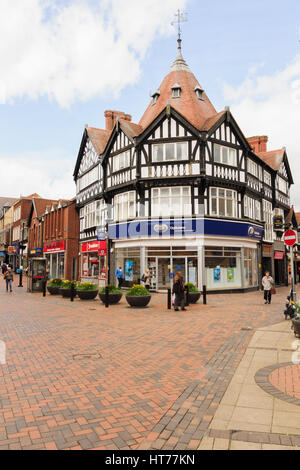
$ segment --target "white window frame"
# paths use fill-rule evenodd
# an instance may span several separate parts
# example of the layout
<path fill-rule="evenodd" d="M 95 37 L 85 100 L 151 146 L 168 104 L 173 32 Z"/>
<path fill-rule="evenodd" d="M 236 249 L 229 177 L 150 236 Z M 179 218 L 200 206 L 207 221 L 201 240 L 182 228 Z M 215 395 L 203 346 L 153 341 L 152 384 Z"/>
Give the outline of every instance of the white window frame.
<path fill-rule="evenodd" d="M 214 144 L 214 162 L 217 163 L 229 166 L 233 166 L 236 167 L 237 165 L 237 150 L 233 148 L 217 144 Z M 218 148 L 220 152 L 219 154 L 220 156 L 219 160 L 217 160 L 217 152 Z"/>
<path fill-rule="evenodd" d="M 170 142 L 172 143 L 155 144 L 153 145 L 152 150 L 152 162 L 156 163 L 165 162 L 187 161 L 189 159 L 188 148 L 188 142 Z M 169 146 L 174 146 L 174 158 L 171 158 L 167 157 L 167 149 L 171 147 Z M 163 157 L 162 159 L 158 159 L 155 155 L 155 150 L 159 148 L 163 150 Z M 184 148 L 180 151 L 184 157 L 178 158 L 179 152 L 179 148 L 182 147 Z"/>
<path fill-rule="evenodd" d="M 114 211 L 114 221 L 122 221 L 136 218 L 136 191 L 131 191 L 119 194 L 114 197 L 114 205 L 113 203 Z"/>
<path fill-rule="evenodd" d="M 238 214 L 238 202 L 237 191 L 218 187 L 210 187 L 210 214 L 219 217 L 224 217 L 237 218 Z M 224 207 L 225 209 L 224 214 L 220 214 L 220 200 L 225 200 Z M 226 201 L 232 201 L 232 214 L 228 211 L 230 204 Z M 216 211 L 213 210 L 213 200 L 216 200 Z M 224 190 L 224 196 L 221 194 Z"/>
<path fill-rule="evenodd" d="M 88 172 L 86 173 L 77 180 L 77 193 L 81 192 L 81 191 L 97 181 L 99 178 L 99 165 L 98 165 Z"/>
<path fill-rule="evenodd" d="M 244 216 L 252 220 L 262 221 L 261 220 L 261 206 L 260 201 L 252 198 L 246 195 L 244 197 Z"/>
<path fill-rule="evenodd" d="M 248 173 L 250 173 L 250 174 L 258 179 L 259 177 L 258 164 L 252 160 L 253 159 L 248 158 Z"/>
<path fill-rule="evenodd" d="M 129 151 L 126 151 L 114 156 L 113 159 L 113 171 L 114 173 L 122 170 L 126 168 L 130 167 L 131 154 L 131 150 L 127 150 Z"/>
<path fill-rule="evenodd" d="M 171 187 L 152 188 L 151 193 L 151 217 L 170 216 L 192 216 L 191 193 L 191 188 L 188 186 L 173 186 Z"/>
<path fill-rule="evenodd" d="M 273 242 L 273 210 L 271 201 L 263 200 L 263 219 L 265 223 L 264 241 L 271 242 Z"/>
<path fill-rule="evenodd" d="M 272 185 L 272 178 L 270 173 L 265 170 L 264 171 L 264 183 L 271 187 Z"/>

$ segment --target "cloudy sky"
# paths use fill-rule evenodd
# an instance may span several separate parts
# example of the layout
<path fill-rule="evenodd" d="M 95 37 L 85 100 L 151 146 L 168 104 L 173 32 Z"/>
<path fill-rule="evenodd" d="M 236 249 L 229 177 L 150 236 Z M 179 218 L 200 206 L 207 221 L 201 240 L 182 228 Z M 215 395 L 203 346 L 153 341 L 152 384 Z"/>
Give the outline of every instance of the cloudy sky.
<path fill-rule="evenodd" d="M 300 118 L 300 44 L 299 40 L 300 0 L 213 0 L 209 3 L 202 0 L 50 0 L 0 0 L 0 139 L 1 196 L 18 196 L 36 192 L 45 197 L 73 197 L 75 192 L 72 175 L 85 123 L 97 127 L 104 127 L 104 109 L 119 109 L 132 115 L 134 121 L 138 122 L 149 101 L 149 95 L 157 89 L 176 56 L 176 32 L 170 24 L 178 7 L 188 11 L 188 22 L 183 25 L 183 52 L 186 60 L 218 110 L 229 105 L 245 136 L 268 134 L 270 149 L 286 147 L 295 179 L 292 201 L 300 212 L 300 155 L 298 142 Z"/>

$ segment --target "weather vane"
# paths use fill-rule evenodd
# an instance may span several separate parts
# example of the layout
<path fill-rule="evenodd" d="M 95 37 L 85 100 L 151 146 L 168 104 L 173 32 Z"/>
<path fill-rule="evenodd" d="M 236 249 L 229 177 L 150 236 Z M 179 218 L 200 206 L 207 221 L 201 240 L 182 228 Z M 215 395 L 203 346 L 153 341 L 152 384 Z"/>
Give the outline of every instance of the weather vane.
<path fill-rule="evenodd" d="M 181 34 L 182 32 L 181 25 L 183 22 L 187 22 L 187 13 L 182 12 L 179 8 L 176 14 L 175 13 L 175 17 L 176 19 L 170 24 L 173 26 L 177 26 L 178 30 L 178 39 L 181 40 Z"/>

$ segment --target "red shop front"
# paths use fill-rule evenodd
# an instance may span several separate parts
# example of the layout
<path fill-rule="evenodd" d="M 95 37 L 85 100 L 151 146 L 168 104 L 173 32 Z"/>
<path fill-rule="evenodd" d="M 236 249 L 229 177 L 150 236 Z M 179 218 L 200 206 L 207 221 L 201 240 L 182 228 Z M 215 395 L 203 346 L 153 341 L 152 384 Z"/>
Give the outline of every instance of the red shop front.
<path fill-rule="evenodd" d="M 81 245 L 81 280 L 84 282 L 98 282 L 98 280 L 105 282 L 105 258 L 107 253 L 106 250 L 106 242 L 100 241 L 92 241 L 90 242 L 86 242 Z"/>
<path fill-rule="evenodd" d="M 51 278 L 56 278 L 65 279 L 65 265 L 66 259 L 65 255 L 66 245 L 65 239 L 60 241 L 57 241 L 44 244 L 44 254 L 46 258 L 47 262 L 47 267 L 49 274 Z"/>

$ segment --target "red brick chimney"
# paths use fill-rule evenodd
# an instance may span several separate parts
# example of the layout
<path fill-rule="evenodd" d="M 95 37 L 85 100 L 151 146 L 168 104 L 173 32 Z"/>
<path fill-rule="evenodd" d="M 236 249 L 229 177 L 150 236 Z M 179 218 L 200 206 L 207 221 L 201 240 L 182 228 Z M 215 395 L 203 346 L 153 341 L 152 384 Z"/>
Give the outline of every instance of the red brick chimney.
<path fill-rule="evenodd" d="M 111 110 L 106 110 L 104 113 L 104 114 L 106 121 L 106 130 L 110 131 L 113 129 L 118 118 L 120 119 L 120 118 L 130 122 L 132 118 L 129 114 L 125 114 L 124 112 Z"/>
<path fill-rule="evenodd" d="M 267 152 L 267 148 L 268 136 L 257 136 L 246 139 L 252 148 L 254 152 L 254 153 Z"/>

